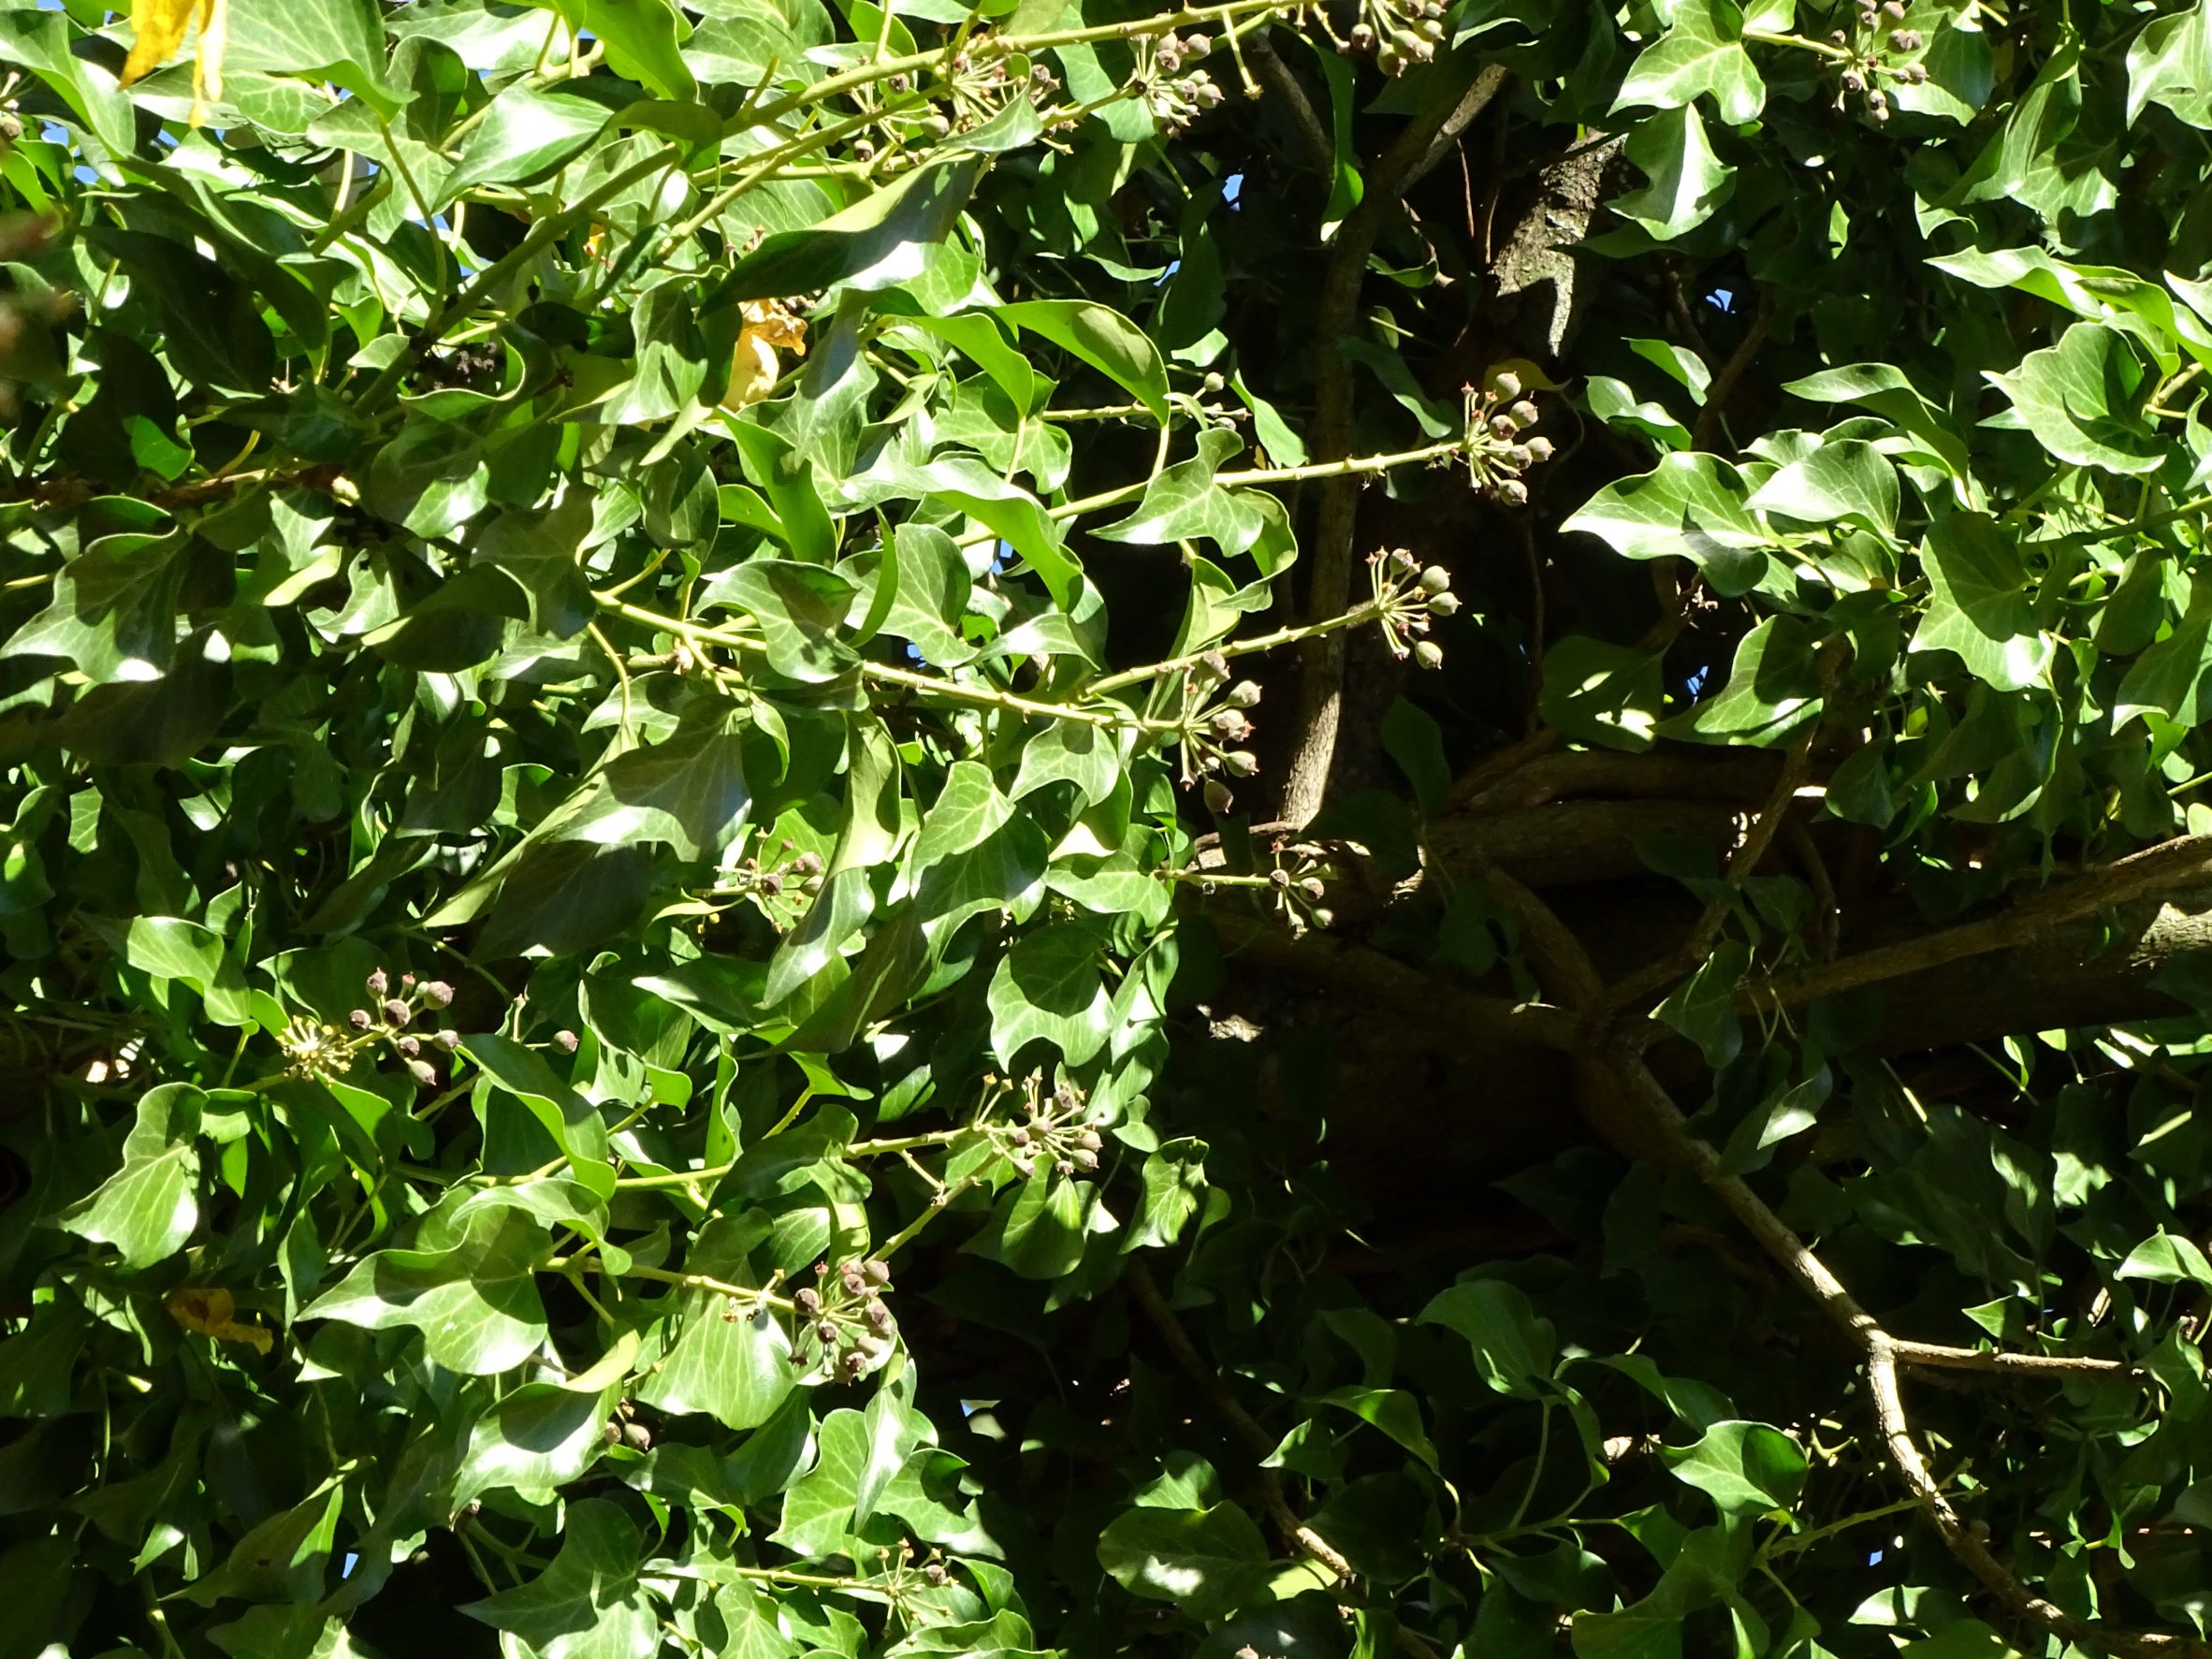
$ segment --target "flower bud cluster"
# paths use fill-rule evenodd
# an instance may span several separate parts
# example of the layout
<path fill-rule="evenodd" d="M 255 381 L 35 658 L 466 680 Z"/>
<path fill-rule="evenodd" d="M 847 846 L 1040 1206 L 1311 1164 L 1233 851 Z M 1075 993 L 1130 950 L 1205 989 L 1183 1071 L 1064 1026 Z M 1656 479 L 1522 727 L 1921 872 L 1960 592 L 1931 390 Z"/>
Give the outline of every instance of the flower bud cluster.
<path fill-rule="evenodd" d="M 1402 661 L 1410 656 L 1419 667 L 1432 669 L 1442 665 L 1442 649 L 1425 637 L 1434 618 L 1451 616 L 1461 607 L 1458 596 L 1450 591 L 1450 575 L 1440 564 L 1422 568 L 1408 550 L 1397 549 L 1370 553 L 1368 562 L 1374 588 L 1374 604 L 1392 653 Z"/>
<path fill-rule="evenodd" d="M 892 1288 L 889 1264 L 880 1259 L 850 1260 L 832 1270 L 826 1261 L 818 1261 L 813 1268 L 814 1284 L 794 1290 L 792 1299 L 798 1319 L 790 1362 L 796 1368 L 818 1368 L 825 1379 L 854 1380 L 885 1361 L 894 1348 L 895 1322 L 884 1295 Z"/>
<path fill-rule="evenodd" d="M 1104 1142 L 1092 1119 L 1084 1092 L 1064 1080 L 1048 1094 L 1039 1074 L 1031 1074 L 1020 1087 L 1020 1117 L 1009 1120 L 982 1122 L 982 1126 L 1016 1172 L 1026 1180 L 1041 1169 L 1066 1179 L 1090 1174 L 1099 1169 Z"/>
<path fill-rule="evenodd" d="M 1838 109 L 1855 97 L 1863 98 L 1867 114 L 1877 123 L 1887 122 L 1892 111 L 1890 97 L 1881 83 L 1886 78 L 1911 87 L 1926 83 L 1930 75 L 1923 62 L 1912 61 L 1928 44 L 1919 30 L 1899 27 L 1909 9 L 1902 0 L 1858 0 L 1858 42 L 1841 29 L 1830 34 L 1831 44 L 1846 49 L 1839 77 Z"/>
<path fill-rule="evenodd" d="M 1341 56 L 1373 57 L 1383 73 L 1393 78 L 1433 60 L 1448 35 L 1444 20 L 1448 8 L 1443 0 L 1360 0 L 1352 25 L 1340 36 L 1324 9 L 1317 5 L 1309 14 Z"/>
<path fill-rule="evenodd" d="M 1026 99 L 1046 110 L 1064 84 L 1049 66 L 998 52 L 988 36 L 950 59 L 942 80 L 926 86 L 930 105 L 916 109 L 905 100 L 917 85 L 914 75 L 904 71 L 885 77 L 880 88 L 896 107 L 853 145 L 854 157 L 866 165 L 882 157 L 881 172 L 895 173 L 918 166 L 930 142 L 979 129 L 1017 99 Z"/>
<path fill-rule="evenodd" d="M 1528 489 L 1521 476 L 1529 467 L 1550 460 L 1555 450 L 1550 438 L 1530 431 L 1542 418 L 1535 403 L 1524 394 L 1521 377 L 1507 369 L 1490 374 L 1478 393 L 1472 386 L 1464 388 L 1467 453 L 1473 484 L 1503 506 L 1521 507 L 1528 502 Z"/>
<path fill-rule="evenodd" d="M 454 1001 L 454 988 L 444 981 L 420 982 L 413 972 L 402 973 L 396 985 L 385 968 L 379 968 L 365 978 L 364 986 L 371 1005 L 350 1010 L 343 1028 L 295 1015 L 279 1041 L 294 1075 L 325 1081 L 343 1074 L 362 1052 L 379 1050 L 400 1060 L 418 1086 L 432 1087 L 438 1080 L 430 1056 L 455 1052 L 460 1044 L 459 1034 L 449 1028 L 415 1029 L 424 1021 L 432 1021 Z"/>
<path fill-rule="evenodd" d="M 452 1053 L 459 1046 L 459 1035 L 448 1027 L 423 1033 L 409 1029 L 419 1022 L 433 1019 L 452 1004 L 455 993 L 450 983 L 441 981 L 419 982 L 413 972 L 402 973 L 396 986 L 381 967 L 367 976 L 363 985 L 374 1006 L 352 1009 L 347 1017 L 357 1046 L 380 1045 L 402 1061 L 417 1086 L 433 1087 L 439 1079 L 429 1055 Z"/>
<path fill-rule="evenodd" d="M 794 851 L 794 843 L 786 838 L 779 844 L 777 860 L 769 864 L 763 855 L 749 854 L 720 875 L 713 891 L 739 902 L 751 901 L 779 933 L 801 915 L 825 884 L 822 856 L 811 851 Z"/>

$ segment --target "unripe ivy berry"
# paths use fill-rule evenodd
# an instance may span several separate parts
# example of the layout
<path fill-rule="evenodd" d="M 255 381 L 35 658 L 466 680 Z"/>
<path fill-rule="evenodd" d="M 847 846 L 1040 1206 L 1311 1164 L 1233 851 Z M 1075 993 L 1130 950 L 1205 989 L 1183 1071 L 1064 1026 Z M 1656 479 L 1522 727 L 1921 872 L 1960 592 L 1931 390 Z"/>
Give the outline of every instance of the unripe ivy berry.
<path fill-rule="evenodd" d="M 563 1054 L 574 1055 L 579 1047 L 579 1040 L 575 1032 L 564 1028 L 556 1032 L 553 1038 L 554 1045 Z"/>
<path fill-rule="evenodd" d="M 459 1034 L 455 1030 L 446 1027 L 436 1032 L 431 1041 L 436 1047 L 446 1053 L 452 1053 L 458 1049 L 460 1042 Z"/>
<path fill-rule="evenodd" d="M 1528 439 L 1524 446 L 1530 462 L 1539 464 L 1551 458 L 1555 451 L 1552 442 L 1548 438 L 1538 435 Z"/>
<path fill-rule="evenodd" d="M 372 1024 L 372 1017 L 368 1010 L 357 1008 L 348 1012 L 348 1023 L 356 1031 L 367 1031 Z"/>
<path fill-rule="evenodd" d="M 367 990 L 371 997 L 382 998 L 389 989 L 389 983 L 386 971 L 379 968 L 367 976 L 365 982 Z"/>
<path fill-rule="evenodd" d="M 1204 787 L 1204 798 L 1209 810 L 1217 815 L 1225 815 L 1231 810 L 1233 804 L 1233 793 L 1218 779 L 1206 779 Z"/>
<path fill-rule="evenodd" d="M 1516 429 L 1524 429 L 1536 424 L 1540 417 L 1539 413 L 1533 401 L 1522 400 L 1512 404 L 1506 413 Z"/>
<path fill-rule="evenodd" d="M 1317 901 L 1325 896 L 1326 889 L 1322 881 L 1315 878 L 1307 878 L 1300 883 L 1301 891 L 1308 900 Z"/>
<path fill-rule="evenodd" d="M 1256 775 L 1259 769 L 1259 764 L 1257 756 L 1246 750 L 1234 750 L 1224 756 L 1224 767 L 1234 777 L 1248 778 Z"/>
<path fill-rule="evenodd" d="M 1194 34 L 1185 38 L 1184 45 L 1186 54 L 1194 58 L 1207 56 L 1213 49 L 1213 42 L 1209 37 L 1201 34 Z"/>
<path fill-rule="evenodd" d="M 1070 1154 L 1070 1161 L 1076 1168 L 1085 1171 L 1095 1171 L 1098 1167 L 1099 1160 L 1096 1153 L 1086 1150 L 1078 1149 Z"/>
<path fill-rule="evenodd" d="M 420 1042 L 415 1036 L 401 1036 L 396 1042 L 395 1047 L 404 1057 L 413 1058 L 420 1054 Z"/>
<path fill-rule="evenodd" d="M 386 999 L 382 1006 L 382 1012 L 386 1022 L 395 1026 L 404 1025 L 412 1018 L 412 1011 L 406 1003 L 395 997 Z"/>
<path fill-rule="evenodd" d="M 1231 687 L 1226 694 L 1226 701 L 1233 707 L 1247 709 L 1257 706 L 1262 699 L 1261 688 L 1254 681 L 1244 680 Z"/>
<path fill-rule="evenodd" d="M 949 1576 L 946 1568 L 942 1563 L 933 1561 L 926 1564 L 923 1569 L 924 1577 L 932 1586 L 943 1586 L 948 1580 Z"/>
<path fill-rule="evenodd" d="M 1493 396 L 1503 400 L 1511 400 L 1518 397 L 1521 389 L 1521 383 L 1518 375 L 1509 371 L 1502 371 L 1490 377 L 1489 389 Z"/>
<path fill-rule="evenodd" d="M 1372 51 L 1375 44 L 1375 33 L 1369 24 L 1362 22 L 1353 26 L 1348 33 L 1348 44 L 1353 51 L 1362 54 Z"/>
<path fill-rule="evenodd" d="M 417 1084 L 423 1087 L 434 1086 L 437 1080 L 435 1072 L 429 1062 L 415 1057 L 406 1062 L 408 1071 Z"/>
<path fill-rule="evenodd" d="M 424 1000 L 430 1008 L 443 1009 L 451 1005 L 455 993 L 450 983 L 441 981 L 431 981 L 422 987 Z"/>
<path fill-rule="evenodd" d="M 891 1279 L 891 1270 L 887 1262 L 878 1259 L 866 1262 L 863 1269 L 866 1278 L 879 1287 L 888 1286 Z"/>
<path fill-rule="evenodd" d="M 1493 439 L 1509 442 L 1516 437 L 1519 429 L 1509 416 L 1503 413 L 1492 417 L 1488 424 L 1488 429 Z"/>
<path fill-rule="evenodd" d="M 1500 501 L 1508 506 L 1519 507 L 1526 504 L 1528 497 L 1527 488 L 1519 479 L 1507 479 L 1498 487 L 1497 494 Z"/>
<path fill-rule="evenodd" d="M 1086 1151 L 1097 1152 L 1102 1148 L 1102 1140 L 1096 1130 L 1084 1129 L 1076 1136 L 1078 1145 Z"/>
<path fill-rule="evenodd" d="M 1443 651 L 1434 642 L 1423 640 L 1418 643 L 1413 648 L 1412 655 L 1414 662 L 1422 668 L 1433 670 L 1441 666 L 1443 660 Z"/>
<path fill-rule="evenodd" d="M 1419 578 L 1419 586 L 1423 592 L 1432 595 L 1443 593 L 1449 586 L 1450 581 L 1449 573 L 1441 565 L 1431 565 L 1422 571 Z"/>
<path fill-rule="evenodd" d="M 1461 607 L 1461 601 L 1456 594 L 1448 592 L 1434 596 L 1428 602 L 1427 608 L 1430 615 L 1440 618 L 1453 616 Z"/>
<path fill-rule="evenodd" d="M 1201 390 L 1206 393 L 1216 393 L 1224 389 L 1226 383 L 1223 376 L 1217 372 L 1208 372 L 1201 382 Z"/>
<path fill-rule="evenodd" d="M 631 1448 L 641 1452 L 648 1450 L 652 1444 L 652 1434 L 648 1425 L 631 1420 L 622 1427 L 621 1435 L 623 1442 Z"/>
<path fill-rule="evenodd" d="M 1071 1175 L 1074 1171 L 1074 1166 L 1070 1161 L 1064 1159 L 1056 1161 L 1054 1168 L 1055 1173 L 1064 1177 Z"/>

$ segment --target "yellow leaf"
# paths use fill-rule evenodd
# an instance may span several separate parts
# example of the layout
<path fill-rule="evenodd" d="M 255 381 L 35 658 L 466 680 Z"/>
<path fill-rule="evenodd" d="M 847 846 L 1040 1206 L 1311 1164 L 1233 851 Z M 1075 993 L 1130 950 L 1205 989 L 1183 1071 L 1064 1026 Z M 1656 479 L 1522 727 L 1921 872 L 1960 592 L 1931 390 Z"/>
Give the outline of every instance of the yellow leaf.
<path fill-rule="evenodd" d="M 263 1354 L 271 1350 L 272 1335 L 267 1329 L 237 1319 L 234 1298 L 227 1289 L 183 1288 L 170 1293 L 166 1304 L 173 1319 L 183 1329 L 216 1340 L 247 1343 Z"/>
<path fill-rule="evenodd" d="M 724 408 L 734 412 L 766 397 L 781 374 L 778 350 L 787 350 L 799 357 L 805 354 L 806 323 L 778 300 L 750 300 L 742 305 L 743 325 L 735 349 L 730 381 L 721 401 Z"/>
<path fill-rule="evenodd" d="M 125 88 L 146 76 L 175 53 L 196 22 L 199 32 L 199 48 L 194 68 L 194 102 L 190 121 L 196 127 L 205 119 L 207 101 L 223 95 L 221 63 L 226 38 L 226 0 L 132 0 L 131 23 L 134 38 L 119 83 Z"/>

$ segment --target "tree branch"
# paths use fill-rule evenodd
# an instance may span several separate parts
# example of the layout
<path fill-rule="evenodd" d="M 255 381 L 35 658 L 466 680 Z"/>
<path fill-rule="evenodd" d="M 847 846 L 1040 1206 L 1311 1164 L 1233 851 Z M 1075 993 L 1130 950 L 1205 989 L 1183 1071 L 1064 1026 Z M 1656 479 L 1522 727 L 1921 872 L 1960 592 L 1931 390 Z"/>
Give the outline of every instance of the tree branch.
<path fill-rule="evenodd" d="M 1133 1298 L 1184 1371 L 1254 1456 L 1263 1503 L 1288 1540 L 1343 1581 L 1357 1577 L 1347 1560 L 1291 1509 L 1274 1470 L 1263 1462 L 1275 1451 L 1276 1442 L 1221 1383 L 1218 1368 L 1209 1364 L 1196 1347 L 1142 1262 L 1131 1260 L 1123 1277 Z"/>
<path fill-rule="evenodd" d="M 1713 373 L 1693 431 L 1692 447 L 1698 451 L 1714 451 L 1722 434 L 1725 405 L 1770 332 L 1775 307 L 1772 289 L 1761 288 L 1755 313 L 1745 337 L 1726 359 Z"/>
<path fill-rule="evenodd" d="M 1316 403 L 1312 450 L 1324 461 L 1349 453 L 1353 429 L 1352 363 L 1336 347 L 1355 327 L 1359 298 L 1369 256 L 1387 219 L 1408 187 L 1448 153 L 1450 143 L 1491 102 L 1506 79 L 1503 66 L 1489 64 L 1456 100 L 1427 109 L 1404 129 L 1368 177 L 1362 202 L 1342 224 L 1325 272 L 1315 323 Z M 1345 641 L 1326 635 L 1307 642 L 1301 656 L 1298 727 L 1279 816 L 1302 824 L 1317 813 L 1326 790 L 1341 714 Z M 1343 612 L 1348 598 L 1360 484 L 1355 479 L 1342 477 L 1327 480 L 1319 488 L 1304 616 L 1309 619 Z"/>
<path fill-rule="evenodd" d="M 1296 74 L 1275 51 L 1266 31 L 1254 31 L 1245 40 L 1246 51 L 1259 80 L 1282 102 L 1302 144 L 1308 165 L 1326 179 L 1334 174 L 1334 147 Z"/>
<path fill-rule="evenodd" d="M 1622 1148 L 1637 1156 L 1647 1138 L 1656 1138 L 1725 1205 L 1772 1259 L 1787 1273 L 1864 1355 L 1880 1428 L 1889 1460 L 1952 1553 L 2016 1616 L 2060 1638 L 2127 1659 L 2212 1659 L 2212 1649 L 2193 1639 L 2116 1628 L 2081 1621 L 2030 1590 L 1973 1533 L 1935 1481 L 1911 1435 L 1898 1377 L 1899 1363 L 1939 1366 L 1997 1375 L 2107 1374 L 2123 1368 L 2115 1362 L 2059 1356 L 1995 1355 L 1893 1339 L 1810 1248 L 1692 1127 L 1639 1056 L 1621 1041 L 1599 1043 L 1585 1065 L 1584 1079 L 1608 1076 L 1621 1085 L 1631 1116 L 1641 1116 L 1650 1136 L 1636 1135 Z M 1520 923 L 1538 976 L 1553 983 L 1570 1007 L 1594 1008 L 1596 971 L 1581 944 L 1535 893 L 1492 866 L 1483 876 L 1493 897 Z M 1619 1125 L 1623 1116 L 1596 1099 L 1583 1103 L 1601 1133 Z"/>
<path fill-rule="evenodd" d="M 1976 955 L 2030 943 L 2059 924 L 2144 896 L 2184 888 L 2212 877 L 2212 836 L 2180 837 L 2136 853 L 2044 892 L 2000 915 L 1746 984 L 1738 1003 L 1748 1011 L 1793 1006 Z"/>

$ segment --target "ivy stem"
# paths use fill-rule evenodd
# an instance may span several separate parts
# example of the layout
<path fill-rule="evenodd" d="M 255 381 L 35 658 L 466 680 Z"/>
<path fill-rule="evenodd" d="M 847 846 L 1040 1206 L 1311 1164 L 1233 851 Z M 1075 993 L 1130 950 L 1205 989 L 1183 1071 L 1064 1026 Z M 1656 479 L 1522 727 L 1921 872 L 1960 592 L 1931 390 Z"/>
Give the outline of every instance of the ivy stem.
<path fill-rule="evenodd" d="M 864 1157 L 897 1154 L 915 1149 L 948 1144 L 968 1131 L 965 1127 L 895 1139 L 883 1139 L 853 1142 L 843 1150 L 847 1157 Z M 618 1178 L 614 1185 L 621 1189 L 641 1189 L 688 1185 L 722 1177 L 736 1168 L 736 1159 L 722 1164 L 692 1171 Z"/>
<path fill-rule="evenodd" d="M 1233 658 L 1268 651 L 1312 637 L 1380 618 L 1387 609 L 1381 602 L 1371 602 L 1338 616 L 1314 623 L 1290 626 L 1244 639 L 1225 641 L 1218 646 L 1113 675 L 1090 685 L 1092 694 L 1102 694 L 1198 665 L 1209 657 Z"/>
<path fill-rule="evenodd" d="M 957 1198 L 981 1183 L 982 1176 L 977 1173 L 971 1173 L 938 1189 L 921 1212 L 907 1226 L 870 1253 L 876 1259 L 887 1262 L 896 1252 L 913 1240 L 930 1222 Z"/>
<path fill-rule="evenodd" d="M 1223 488 L 1259 488 L 1332 477 L 1384 473 L 1399 467 L 1434 461 L 1455 456 L 1465 447 L 1464 438 L 1457 437 L 1416 449 L 1288 467 L 1258 468 L 1215 473 L 1213 483 Z M 1151 483 L 1148 479 L 1047 508 L 1046 516 L 1057 522 L 1141 497 Z M 996 539 L 997 532 L 987 530 L 961 538 L 959 546 L 970 546 Z"/>
<path fill-rule="evenodd" d="M 580 1255 L 551 1258 L 540 1263 L 535 1271 L 569 1276 L 585 1268 L 610 1277 L 641 1279 L 688 1288 L 702 1289 L 736 1301 L 794 1314 L 797 1308 L 792 1301 L 764 1289 L 739 1286 L 706 1275 L 634 1264 L 618 1273 L 594 1251 L 587 1251 Z"/>
<path fill-rule="evenodd" d="M 1790 33 L 1746 28 L 1740 33 L 1743 40 L 1761 44 L 1788 47 L 1812 52 L 1834 61 L 1847 63 L 1853 61 L 1853 54 L 1847 48 Z"/>
<path fill-rule="evenodd" d="M 1126 711 L 1085 708 L 1065 704 L 1038 701 L 995 688 L 970 684 L 865 660 L 856 665 L 863 679 L 900 687 L 938 698 L 1026 716 L 1068 720 L 1106 728 L 1165 731 L 1176 729 L 1173 722 L 1145 720 Z M 764 649 L 764 643 L 758 638 L 652 612 L 603 594 L 594 595 L 601 606 L 633 621 L 689 639 L 755 654 Z"/>
<path fill-rule="evenodd" d="M 1000 56 L 1033 53 L 1056 47 L 1158 36 L 1190 25 L 1203 25 L 1254 14 L 1297 11 L 1306 0 L 1229 0 L 1226 4 L 1190 7 L 1126 22 L 1020 36 L 994 36 L 974 44 L 974 52 Z M 725 126 L 725 138 L 748 126 L 770 124 L 795 110 L 894 75 L 934 69 L 943 61 L 944 48 L 937 47 L 895 58 L 878 58 L 793 93 L 775 103 L 733 118 Z"/>

